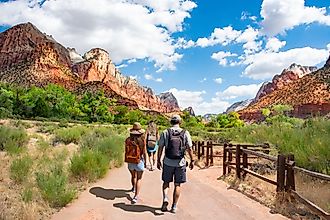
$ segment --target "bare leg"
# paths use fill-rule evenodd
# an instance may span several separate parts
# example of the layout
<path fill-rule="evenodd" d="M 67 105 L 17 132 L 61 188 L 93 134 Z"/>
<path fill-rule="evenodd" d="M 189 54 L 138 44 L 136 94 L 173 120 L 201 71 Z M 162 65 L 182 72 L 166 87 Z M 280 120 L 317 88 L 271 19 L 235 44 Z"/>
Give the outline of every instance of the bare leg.
<path fill-rule="evenodd" d="M 153 161 L 153 166 L 155 166 L 156 161 L 155 154 L 156 156 L 156 152 L 154 152 L 152 153 Z"/>
<path fill-rule="evenodd" d="M 151 170 L 153 166 L 152 165 L 152 154 L 151 152 L 148 156 L 150 167 Z"/>
<path fill-rule="evenodd" d="M 137 177 L 136 172 L 135 170 L 129 170 L 131 174 L 131 180 L 132 188 L 135 189 L 136 189 L 135 184 L 136 186 L 136 175 Z"/>
<path fill-rule="evenodd" d="M 173 194 L 173 206 L 176 206 L 178 202 L 180 196 L 181 190 L 181 188 L 180 183 L 175 183 L 175 188 Z"/>
<path fill-rule="evenodd" d="M 143 172 L 144 171 L 137 171 L 137 178 L 135 192 L 135 196 L 133 197 L 137 198 L 140 192 L 141 183 Z"/>
<path fill-rule="evenodd" d="M 163 182 L 163 200 L 168 200 L 168 196 L 167 196 L 169 188 L 169 183 L 165 182 Z"/>

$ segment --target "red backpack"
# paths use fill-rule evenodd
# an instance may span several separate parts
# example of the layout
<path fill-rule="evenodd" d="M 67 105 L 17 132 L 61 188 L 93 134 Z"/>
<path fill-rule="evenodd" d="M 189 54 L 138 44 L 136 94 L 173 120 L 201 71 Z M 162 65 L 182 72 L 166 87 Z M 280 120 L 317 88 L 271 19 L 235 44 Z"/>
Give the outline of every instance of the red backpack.
<path fill-rule="evenodd" d="M 130 139 L 131 138 L 127 138 L 125 141 L 125 162 L 130 163 L 138 164 L 140 162 L 141 158 L 141 150 L 138 144 Z"/>

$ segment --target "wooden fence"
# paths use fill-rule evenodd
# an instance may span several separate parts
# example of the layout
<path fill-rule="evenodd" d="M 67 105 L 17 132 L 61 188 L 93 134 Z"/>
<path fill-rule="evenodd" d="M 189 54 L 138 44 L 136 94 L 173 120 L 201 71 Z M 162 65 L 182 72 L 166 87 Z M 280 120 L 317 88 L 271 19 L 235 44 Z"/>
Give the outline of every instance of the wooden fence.
<path fill-rule="evenodd" d="M 193 149 L 198 158 L 206 157 L 206 166 L 213 166 L 213 157 L 222 157 L 223 175 L 226 175 L 233 170 L 235 170 L 236 177 L 240 179 L 244 178 L 248 174 L 249 174 L 276 186 L 276 192 L 287 192 L 299 201 L 304 204 L 314 212 L 321 217 L 328 220 L 330 219 L 330 215 L 325 211 L 301 195 L 296 191 L 295 180 L 295 171 L 298 171 L 315 178 L 326 181 L 330 181 L 330 176 L 307 170 L 296 166 L 295 164 L 294 155 L 287 155 L 279 154 L 277 157 L 269 155 L 270 147 L 268 144 L 257 145 L 235 144 L 225 143 L 223 144 L 213 143 L 209 141 L 193 141 Z M 276 180 L 270 179 L 248 168 L 252 164 L 248 159 L 262 158 L 276 164 Z M 214 146 L 221 147 L 223 146 L 223 155 L 214 155 Z"/>

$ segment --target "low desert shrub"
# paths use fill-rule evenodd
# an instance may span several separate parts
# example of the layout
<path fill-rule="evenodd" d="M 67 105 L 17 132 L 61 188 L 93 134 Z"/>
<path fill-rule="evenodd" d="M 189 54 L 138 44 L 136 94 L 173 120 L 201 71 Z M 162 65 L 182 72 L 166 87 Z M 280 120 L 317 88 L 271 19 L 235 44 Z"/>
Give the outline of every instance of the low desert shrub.
<path fill-rule="evenodd" d="M 0 150 L 5 150 L 10 153 L 16 153 L 21 152 L 22 149 L 26 143 L 28 139 L 28 137 L 24 129 L 22 128 L 16 128 L 4 126 L 0 125 Z"/>
<path fill-rule="evenodd" d="M 89 181 L 93 181 L 104 176 L 109 168 L 109 161 L 108 157 L 101 152 L 96 150 L 86 149 L 84 149 L 79 152 L 75 153 L 71 159 L 71 163 L 70 170 L 74 177 L 82 179 L 86 179 Z"/>
<path fill-rule="evenodd" d="M 30 172 L 30 170 L 33 164 L 33 161 L 31 157 L 27 155 L 23 157 L 13 160 L 10 167 L 10 175 L 11 179 L 15 181 L 17 183 L 21 183 L 25 180 L 26 180 Z"/>
<path fill-rule="evenodd" d="M 68 177 L 66 173 L 65 173 L 61 164 L 54 164 L 49 171 L 38 172 L 36 175 L 37 184 L 41 192 L 42 197 L 48 202 L 51 207 L 62 207 L 64 206 L 74 199 L 76 195 L 76 191 L 73 187 L 69 185 L 68 181 Z"/>
<path fill-rule="evenodd" d="M 62 142 L 65 144 L 74 143 L 78 144 L 78 143 L 82 136 L 86 133 L 88 129 L 86 127 L 80 126 L 74 126 L 76 127 L 68 128 L 62 128 L 55 131 L 55 137 L 54 142 Z"/>

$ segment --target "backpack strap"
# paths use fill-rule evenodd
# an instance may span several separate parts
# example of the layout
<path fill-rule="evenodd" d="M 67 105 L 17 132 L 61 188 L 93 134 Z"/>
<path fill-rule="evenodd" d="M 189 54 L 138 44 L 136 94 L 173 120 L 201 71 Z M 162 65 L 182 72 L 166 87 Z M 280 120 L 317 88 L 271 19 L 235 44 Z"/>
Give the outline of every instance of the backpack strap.
<path fill-rule="evenodd" d="M 166 147 L 168 147 L 170 139 L 172 136 L 171 130 L 169 127 L 167 130 L 168 135 L 167 140 Z"/>

